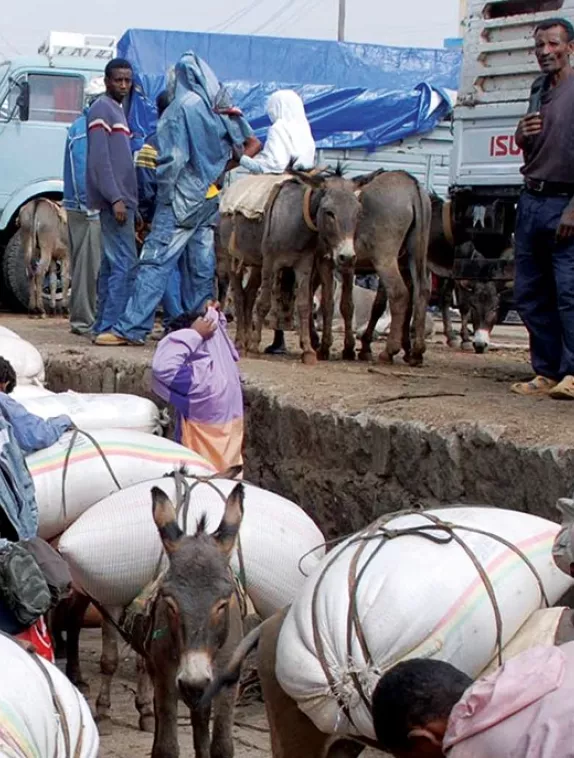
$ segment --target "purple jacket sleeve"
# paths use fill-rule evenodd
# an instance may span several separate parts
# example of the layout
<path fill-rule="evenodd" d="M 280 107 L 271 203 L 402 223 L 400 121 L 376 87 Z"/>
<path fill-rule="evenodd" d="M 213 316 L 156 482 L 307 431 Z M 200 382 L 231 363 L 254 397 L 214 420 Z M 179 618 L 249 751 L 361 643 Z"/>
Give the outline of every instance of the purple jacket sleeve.
<path fill-rule="evenodd" d="M 109 152 L 109 141 L 110 137 L 105 125 L 101 123 L 102 119 L 98 119 L 91 122 L 88 129 L 88 141 L 89 147 L 88 151 L 87 170 L 101 195 L 112 205 L 116 202 L 123 199 L 116 182 Z"/>
<path fill-rule="evenodd" d="M 184 399 L 188 396 L 192 387 L 200 381 L 206 369 L 205 363 L 209 363 L 209 355 L 200 355 L 200 349 L 204 341 L 200 334 L 192 328 L 178 331 L 168 335 L 161 340 L 155 352 L 152 364 L 153 386 L 154 392 L 165 401 L 172 402 L 177 398 Z"/>

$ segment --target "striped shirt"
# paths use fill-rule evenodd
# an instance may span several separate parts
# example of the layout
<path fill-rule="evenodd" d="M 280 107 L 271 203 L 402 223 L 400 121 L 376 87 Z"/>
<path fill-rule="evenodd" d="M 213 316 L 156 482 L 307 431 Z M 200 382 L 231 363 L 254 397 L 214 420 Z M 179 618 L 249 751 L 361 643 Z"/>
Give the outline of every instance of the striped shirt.
<path fill-rule="evenodd" d="M 106 94 L 95 100 L 88 113 L 88 147 L 86 184 L 88 207 L 100 210 L 109 208 L 119 200 L 123 200 L 128 208 L 137 209 L 137 185 L 130 140 L 131 133 L 122 106 Z"/>

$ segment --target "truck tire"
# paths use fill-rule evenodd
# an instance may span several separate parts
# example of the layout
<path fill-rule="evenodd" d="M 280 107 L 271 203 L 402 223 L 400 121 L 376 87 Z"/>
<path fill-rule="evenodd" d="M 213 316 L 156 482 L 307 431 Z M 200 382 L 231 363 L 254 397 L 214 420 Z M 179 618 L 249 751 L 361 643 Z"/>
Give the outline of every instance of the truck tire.
<path fill-rule="evenodd" d="M 3 289 L 3 298 L 7 307 L 14 311 L 21 312 L 27 310 L 29 301 L 29 285 L 21 245 L 21 235 L 18 229 L 12 236 L 5 247 L 2 259 Z"/>

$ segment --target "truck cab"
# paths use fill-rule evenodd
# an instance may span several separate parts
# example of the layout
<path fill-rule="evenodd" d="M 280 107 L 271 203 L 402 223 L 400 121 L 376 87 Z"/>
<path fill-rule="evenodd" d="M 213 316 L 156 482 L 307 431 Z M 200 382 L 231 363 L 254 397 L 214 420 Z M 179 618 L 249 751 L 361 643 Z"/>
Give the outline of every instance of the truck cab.
<path fill-rule="evenodd" d="M 463 46 L 463 67 L 457 102 L 454 111 L 454 142 L 451 162 L 450 189 L 453 225 L 456 242 L 471 240 L 479 251 L 492 261 L 484 263 L 479 273 L 476 262 L 455 260 L 455 278 L 508 278 L 501 273 L 508 268 L 498 263 L 499 256 L 511 246 L 518 200 L 523 182 L 520 170 L 523 162 L 522 153 L 515 142 L 514 135 L 518 122 L 526 113 L 532 83 L 540 73 L 534 52 L 533 32 L 537 24 L 544 20 L 558 16 L 574 21 L 574 0 L 468 0 Z"/>
<path fill-rule="evenodd" d="M 116 38 L 53 32 L 36 56 L 20 57 L 0 63 L 0 152 L 2 167 L 0 174 L 0 243 L 1 299 L 6 306 L 19 309 L 26 307 L 28 286 L 22 259 L 17 221 L 20 208 L 31 199 L 42 196 L 60 200 L 63 192 L 63 159 L 68 126 L 83 112 L 86 85 L 94 78 L 102 76 L 107 61 L 115 56 Z"/>

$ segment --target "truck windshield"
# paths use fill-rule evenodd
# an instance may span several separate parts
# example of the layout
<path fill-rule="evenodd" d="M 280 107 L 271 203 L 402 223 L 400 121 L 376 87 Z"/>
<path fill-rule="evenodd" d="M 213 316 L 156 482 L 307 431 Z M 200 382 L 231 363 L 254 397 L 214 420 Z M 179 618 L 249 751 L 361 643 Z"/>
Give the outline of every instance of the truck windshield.
<path fill-rule="evenodd" d="M 9 64 L 6 60 L 5 62 L 0 62 L 0 85 L 8 73 L 9 68 Z"/>

